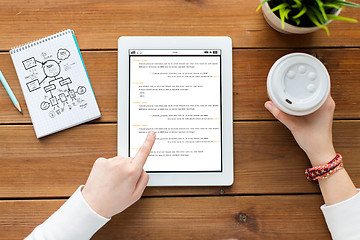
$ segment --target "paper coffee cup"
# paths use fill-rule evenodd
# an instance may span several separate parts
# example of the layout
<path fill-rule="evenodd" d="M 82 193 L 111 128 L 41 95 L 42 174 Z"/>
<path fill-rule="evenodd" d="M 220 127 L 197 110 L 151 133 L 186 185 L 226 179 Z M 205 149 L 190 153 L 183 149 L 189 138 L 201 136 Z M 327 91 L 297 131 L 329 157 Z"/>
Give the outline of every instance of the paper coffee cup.
<path fill-rule="evenodd" d="M 330 91 L 330 77 L 326 68 L 318 59 L 308 54 L 300 53 L 293 53 L 284 56 L 277 60 L 270 69 L 267 80 L 267 89 L 269 97 L 278 108 L 287 113 L 292 115 L 301 116 L 309 114 L 319 109 L 326 100 Z"/>

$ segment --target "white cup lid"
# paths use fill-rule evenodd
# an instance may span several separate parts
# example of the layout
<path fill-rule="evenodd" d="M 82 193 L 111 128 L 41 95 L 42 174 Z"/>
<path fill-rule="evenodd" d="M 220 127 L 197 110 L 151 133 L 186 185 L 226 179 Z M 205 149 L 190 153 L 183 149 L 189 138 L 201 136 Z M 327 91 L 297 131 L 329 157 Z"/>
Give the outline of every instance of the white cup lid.
<path fill-rule="evenodd" d="M 330 77 L 324 65 L 316 58 L 308 54 L 300 53 L 292 53 L 282 57 L 275 62 L 269 72 L 267 80 L 267 86 L 268 94 L 273 103 L 283 111 L 289 114 L 301 116 L 309 114 L 317 110 L 326 100 L 330 90 Z"/>

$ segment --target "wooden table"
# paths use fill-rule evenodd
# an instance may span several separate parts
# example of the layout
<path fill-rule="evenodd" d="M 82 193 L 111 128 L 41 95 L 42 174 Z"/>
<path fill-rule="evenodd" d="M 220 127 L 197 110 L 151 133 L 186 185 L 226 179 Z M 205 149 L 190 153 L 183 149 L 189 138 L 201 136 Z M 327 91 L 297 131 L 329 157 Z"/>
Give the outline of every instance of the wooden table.
<path fill-rule="evenodd" d="M 306 180 L 303 171 L 310 166 L 306 156 L 295 143 L 289 131 L 271 116 L 262 105 L 267 100 L 266 78 L 271 65 L 284 54 L 297 51 L 313 54 L 324 62 L 331 75 L 332 95 L 337 104 L 334 125 L 334 143 L 337 151 L 343 155 L 346 167 L 354 182 L 360 187 L 360 98 L 360 25 L 344 22 L 333 22 L 330 26 L 331 36 L 327 38 L 325 30 L 302 36 L 280 34 L 269 27 L 260 12 L 254 12 L 259 1 L 221 0 L 74 0 L 48 1 L 2 0 L 0 11 L 0 67 L 19 100 L 24 112 L 20 115 L 12 104 L 3 87 L 0 88 L 0 239 L 22 239 L 60 206 L 76 189 L 80 184 L 84 184 L 94 161 L 100 156 L 109 157 L 116 155 L 117 133 L 117 40 L 119 36 L 134 35 L 193 35 L 230 36 L 233 41 L 234 156 L 235 182 L 231 187 L 157 187 L 147 188 L 142 199 L 124 212 L 115 217 L 95 235 L 95 239 L 304 239 L 304 233 L 308 234 L 306 239 L 331 239 L 319 207 L 323 202 L 318 187 Z M 100 119 L 38 140 L 35 136 L 20 86 L 8 51 L 11 47 L 43 37 L 68 28 L 75 31 L 102 115 Z M 347 8 L 341 15 L 360 19 L 360 10 Z"/>

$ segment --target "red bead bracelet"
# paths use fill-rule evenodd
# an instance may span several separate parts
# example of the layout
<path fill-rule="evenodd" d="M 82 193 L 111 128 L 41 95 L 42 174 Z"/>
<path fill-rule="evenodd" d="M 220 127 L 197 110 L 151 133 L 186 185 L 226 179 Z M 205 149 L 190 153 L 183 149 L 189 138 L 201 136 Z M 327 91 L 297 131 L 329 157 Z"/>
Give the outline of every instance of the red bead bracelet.
<path fill-rule="evenodd" d="M 340 154 L 336 154 L 335 158 L 326 164 L 313 167 L 305 170 L 305 174 L 308 180 L 311 181 L 317 182 L 319 178 L 320 179 L 324 179 L 328 177 L 336 172 L 342 168 L 343 168 L 342 156 Z"/>

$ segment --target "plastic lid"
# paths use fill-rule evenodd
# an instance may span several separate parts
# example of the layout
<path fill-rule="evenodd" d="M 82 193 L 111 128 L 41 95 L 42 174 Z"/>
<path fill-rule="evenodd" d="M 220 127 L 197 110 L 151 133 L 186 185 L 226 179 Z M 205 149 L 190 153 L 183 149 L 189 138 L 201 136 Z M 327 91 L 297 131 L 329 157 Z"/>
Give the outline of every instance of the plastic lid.
<path fill-rule="evenodd" d="M 300 116 L 309 114 L 317 110 L 326 100 L 330 90 L 330 78 L 327 70 L 323 64 L 316 58 L 308 54 L 300 53 L 293 53 L 284 56 L 277 60 L 270 69 L 267 80 L 267 85 L 268 95 L 275 105 L 288 114 Z"/>

